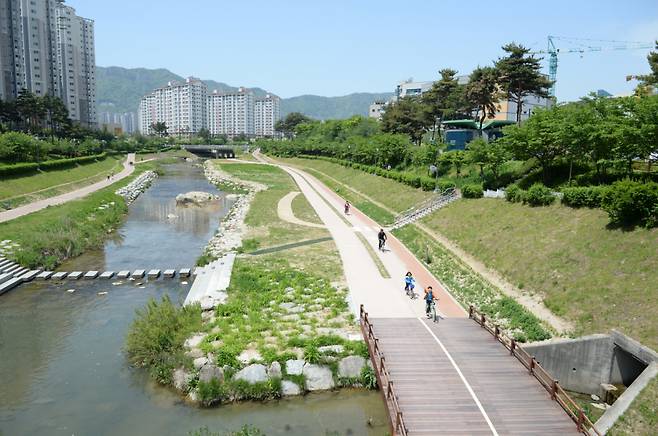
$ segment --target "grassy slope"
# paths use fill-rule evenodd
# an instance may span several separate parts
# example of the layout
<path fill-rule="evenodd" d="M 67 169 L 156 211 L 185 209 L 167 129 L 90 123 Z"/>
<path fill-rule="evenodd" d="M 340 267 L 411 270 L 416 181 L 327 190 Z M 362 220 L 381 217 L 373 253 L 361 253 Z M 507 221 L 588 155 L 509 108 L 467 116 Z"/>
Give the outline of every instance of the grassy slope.
<path fill-rule="evenodd" d="M 655 315 L 658 302 L 658 229 L 649 230 L 637 229 L 632 232 L 606 229 L 607 217 L 601 210 L 571 209 L 557 205 L 546 208 L 531 208 L 498 200 L 461 201 L 427 218 L 427 223 L 458 243 L 472 255 L 500 272 L 510 282 L 546 294 L 548 306 L 557 313 L 575 321 L 580 333 L 602 331 L 612 328 L 617 328 L 654 348 L 658 348 L 658 322 Z M 413 189 L 394 182 L 398 186 L 389 193 L 376 188 L 381 178 L 326 162 L 297 159 L 289 159 L 299 165 L 323 170 L 333 175 L 339 174 L 342 181 L 387 206 L 401 212 L 400 196 L 407 196 Z M 654 380 L 642 393 L 614 429 L 615 434 L 650 434 L 655 429 L 658 410 L 658 381 Z"/>
<path fill-rule="evenodd" d="M 121 171 L 122 167 L 123 156 L 113 156 L 97 162 L 76 166 L 72 168 L 42 172 L 32 175 L 21 177 L 3 179 L 0 185 L 0 202 L 9 201 L 13 207 L 25 203 L 71 191 L 96 182 L 103 179 L 112 172 L 117 173 Z M 57 186 L 65 184 L 65 186 Z"/>

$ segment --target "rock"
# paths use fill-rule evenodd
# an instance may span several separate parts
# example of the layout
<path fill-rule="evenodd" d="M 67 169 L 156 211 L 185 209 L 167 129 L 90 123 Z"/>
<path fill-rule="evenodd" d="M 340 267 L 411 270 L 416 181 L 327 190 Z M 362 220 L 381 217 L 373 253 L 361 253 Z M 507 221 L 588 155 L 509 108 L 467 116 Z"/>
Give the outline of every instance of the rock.
<path fill-rule="evenodd" d="M 331 390 L 335 386 L 332 373 L 330 368 L 323 366 L 311 364 L 305 364 L 303 370 L 303 375 L 305 376 L 306 384 L 305 388 L 309 391 Z"/>
<path fill-rule="evenodd" d="M 297 314 L 291 314 L 281 317 L 281 320 L 286 321 L 298 321 L 300 320 L 300 316 Z"/>
<path fill-rule="evenodd" d="M 193 378 L 192 374 L 187 373 L 183 368 L 179 368 L 174 371 L 173 376 L 173 384 L 176 389 L 180 391 L 187 392 L 189 387 L 189 383 Z"/>
<path fill-rule="evenodd" d="M 212 379 L 216 379 L 221 382 L 225 381 L 224 380 L 224 373 L 222 369 L 213 364 L 208 364 L 203 367 L 199 373 L 199 382 L 209 383 Z"/>
<path fill-rule="evenodd" d="M 198 347 L 205 338 L 207 334 L 200 334 L 202 333 L 194 335 L 193 336 L 189 338 L 184 342 L 184 346 L 187 348 L 194 348 Z"/>
<path fill-rule="evenodd" d="M 327 346 L 323 346 L 318 348 L 319 353 L 325 353 L 329 352 L 336 353 L 341 353 L 344 351 L 344 347 L 341 345 L 331 345 Z"/>
<path fill-rule="evenodd" d="M 287 311 L 289 311 L 293 308 L 296 307 L 296 304 L 291 302 L 283 302 L 285 303 L 280 303 L 279 306 Z"/>
<path fill-rule="evenodd" d="M 360 376 L 362 369 L 366 363 L 366 359 L 360 356 L 350 356 L 344 358 L 340 360 L 338 367 L 338 373 L 340 377 L 351 378 L 355 378 Z"/>
<path fill-rule="evenodd" d="M 281 378 L 282 376 L 282 370 L 281 366 L 279 362 L 276 361 L 272 363 L 268 369 L 268 374 L 271 379 L 277 378 Z"/>
<path fill-rule="evenodd" d="M 193 366 L 198 370 L 208 363 L 208 358 L 206 357 L 198 357 L 200 358 L 195 358 L 193 361 Z"/>
<path fill-rule="evenodd" d="M 193 359 L 199 358 L 204 356 L 204 352 L 197 348 L 194 348 L 190 350 L 185 352 L 185 355 L 192 358 Z"/>
<path fill-rule="evenodd" d="M 305 360 L 288 360 L 286 363 L 286 373 L 290 375 L 300 375 L 303 373 L 303 369 L 305 364 Z"/>
<path fill-rule="evenodd" d="M 198 401 L 198 392 L 197 390 L 193 390 L 189 392 L 187 398 L 188 400 L 194 403 L 197 403 Z"/>
<path fill-rule="evenodd" d="M 237 358 L 241 363 L 246 364 L 247 364 L 253 361 L 262 361 L 262 357 L 260 353 L 256 350 L 252 349 L 250 349 L 243 351 Z"/>
<path fill-rule="evenodd" d="M 281 386 L 281 392 L 283 396 L 296 396 L 301 394 L 301 388 L 295 383 L 291 381 L 285 380 L 283 380 Z"/>
<path fill-rule="evenodd" d="M 192 191 L 184 194 L 180 194 L 176 196 L 176 200 L 177 204 L 186 205 L 204 205 L 208 203 L 219 198 L 218 196 L 205 192 L 196 191 Z"/>
<path fill-rule="evenodd" d="M 592 396 L 590 396 L 592 400 L 596 401 L 600 401 L 600 397 L 598 395 L 592 394 L 590 395 Z"/>
<path fill-rule="evenodd" d="M 251 384 L 268 381 L 268 378 L 265 365 L 259 364 L 253 364 L 244 368 L 234 375 L 234 379 L 238 380 L 242 380 L 246 381 Z"/>

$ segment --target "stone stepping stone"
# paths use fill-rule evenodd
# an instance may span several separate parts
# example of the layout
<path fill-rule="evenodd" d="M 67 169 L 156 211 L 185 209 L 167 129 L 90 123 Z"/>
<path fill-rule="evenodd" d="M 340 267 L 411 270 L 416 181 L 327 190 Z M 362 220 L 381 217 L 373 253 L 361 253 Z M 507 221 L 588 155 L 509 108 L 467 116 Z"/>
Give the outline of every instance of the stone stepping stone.
<path fill-rule="evenodd" d="M 23 282 L 29 282 L 33 280 L 41 271 L 39 270 L 32 270 L 22 275 L 21 278 Z"/>
<path fill-rule="evenodd" d="M 47 280 L 51 278 L 53 276 L 54 272 L 50 271 L 43 271 L 45 272 L 41 272 L 36 278 L 39 280 Z"/>
<path fill-rule="evenodd" d="M 0 261 L 0 268 L 4 268 L 9 265 L 13 264 L 14 263 L 10 260 L 6 260 Z"/>
<path fill-rule="evenodd" d="M 2 273 L 4 274 L 0 274 L 0 284 L 4 283 L 8 281 L 13 278 L 11 274 L 10 274 Z"/>
<path fill-rule="evenodd" d="M 84 276 L 85 279 L 95 279 L 98 277 L 99 273 L 98 271 L 88 271 Z"/>
<path fill-rule="evenodd" d="M 141 269 L 140 269 L 133 271 L 132 276 L 134 278 L 142 278 L 144 277 L 146 273 L 145 270 Z"/>
<path fill-rule="evenodd" d="M 152 269 L 147 273 L 148 278 L 156 279 L 160 276 L 161 272 L 159 269 Z"/>
<path fill-rule="evenodd" d="M 0 295 L 4 294 L 5 293 L 19 285 L 19 284 L 23 282 L 21 278 L 11 278 L 10 280 L 0 285 Z"/>
<path fill-rule="evenodd" d="M 80 279 L 83 275 L 83 272 L 79 271 L 73 271 L 75 272 L 71 272 L 68 276 L 68 279 L 76 280 Z"/>
<path fill-rule="evenodd" d="M 129 277 L 130 275 L 130 271 L 124 270 L 122 271 L 121 271 L 117 274 L 117 278 L 121 279 L 125 279 Z"/>
<path fill-rule="evenodd" d="M 14 277 L 19 277 L 23 275 L 28 272 L 29 272 L 29 269 L 27 268 L 21 268 L 13 273 Z"/>
<path fill-rule="evenodd" d="M 189 268 L 181 268 L 179 272 L 179 277 L 183 277 L 185 278 L 190 277 L 191 273 L 191 269 Z"/>
<path fill-rule="evenodd" d="M 57 273 L 53 274 L 51 278 L 54 280 L 61 280 L 67 277 L 68 273 L 69 272 L 55 272 Z"/>
<path fill-rule="evenodd" d="M 12 274 L 21 269 L 23 268 L 19 265 L 15 264 L 11 266 L 4 270 L 5 273 L 9 273 Z"/>
<path fill-rule="evenodd" d="M 175 277 L 176 271 L 175 269 L 166 269 L 163 274 L 165 278 L 171 278 Z"/>
<path fill-rule="evenodd" d="M 112 271 L 107 271 L 100 274 L 100 278 L 103 279 L 111 279 L 114 275 L 115 273 Z"/>

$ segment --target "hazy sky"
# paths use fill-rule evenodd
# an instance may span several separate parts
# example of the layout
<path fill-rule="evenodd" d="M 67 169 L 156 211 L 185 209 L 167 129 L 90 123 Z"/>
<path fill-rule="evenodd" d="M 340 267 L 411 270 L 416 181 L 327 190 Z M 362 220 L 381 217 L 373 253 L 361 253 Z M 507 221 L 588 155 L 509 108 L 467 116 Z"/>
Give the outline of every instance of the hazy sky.
<path fill-rule="evenodd" d="M 550 2 L 508 1 L 499 2 L 436 0 L 330 0 L 243 0 L 239 1 L 207 0 L 67 0 L 81 15 L 96 20 L 96 64 L 103 66 L 166 68 L 180 75 L 191 75 L 237 85 L 262 87 L 283 97 L 310 94 L 333 96 L 359 92 L 392 92 L 397 82 L 406 79 L 433 80 L 440 68 L 451 67 L 467 75 L 476 65 L 488 65 L 501 54 L 500 45 L 513 40 L 537 50 L 545 49 L 547 35 L 607 40 L 651 41 L 658 38 L 658 3 L 654 0 L 555 0 Z M 557 93 L 559 100 L 571 100 L 601 88 L 613 93 L 628 92 L 634 85 L 625 82 L 625 75 L 648 71 L 645 50 L 563 54 L 560 59 Z M 574 48 L 573 44 L 559 42 L 562 48 Z M 591 42 L 594 47 L 607 44 Z"/>

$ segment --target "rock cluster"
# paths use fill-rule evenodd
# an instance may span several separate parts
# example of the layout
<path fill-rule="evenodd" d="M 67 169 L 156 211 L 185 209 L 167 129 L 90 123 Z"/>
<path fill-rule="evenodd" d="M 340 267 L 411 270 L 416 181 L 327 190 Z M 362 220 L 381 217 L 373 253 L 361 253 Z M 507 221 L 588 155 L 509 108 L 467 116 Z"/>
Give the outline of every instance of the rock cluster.
<path fill-rule="evenodd" d="M 201 206 L 206 204 L 212 201 L 219 199 L 219 196 L 205 192 L 194 191 L 186 193 L 177 195 L 176 200 L 177 204 L 184 205 L 194 205 Z"/>
<path fill-rule="evenodd" d="M 227 253 L 234 251 L 241 246 L 243 237 L 247 230 L 244 221 L 249 209 L 249 207 L 256 193 L 267 189 L 267 187 L 259 183 L 243 181 L 237 179 L 221 171 L 214 166 L 211 161 L 204 162 L 204 173 L 207 179 L 212 183 L 217 185 L 221 184 L 228 185 L 239 188 L 247 192 L 247 194 L 235 195 L 236 201 L 229 212 L 221 223 L 215 235 L 211 239 L 206 247 L 206 253 L 218 258 Z"/>
<path fill-rule="evenodd" d="M 133 180 L 132 182 L 116 191 L 115 193 L 125 199 L 127 206 L 133 203 L 139 196 L 143 192 L 150 187 L 154 179 L 158 177 L 157 173 L 153 171 L 146 171 Z"/>
<path fill-rule="evenodd" d="M 10 256 L 14 254 L 14 252 L 20 248 L 20 244 L 16 243 L 11 240 L 2 240 L 4 241 L 0 241 L 0 256 Z"/>

